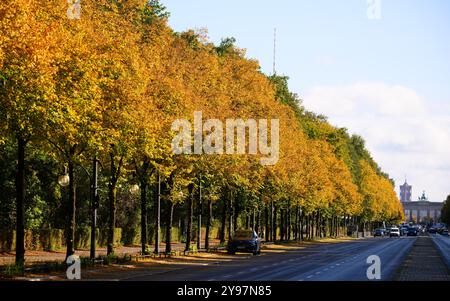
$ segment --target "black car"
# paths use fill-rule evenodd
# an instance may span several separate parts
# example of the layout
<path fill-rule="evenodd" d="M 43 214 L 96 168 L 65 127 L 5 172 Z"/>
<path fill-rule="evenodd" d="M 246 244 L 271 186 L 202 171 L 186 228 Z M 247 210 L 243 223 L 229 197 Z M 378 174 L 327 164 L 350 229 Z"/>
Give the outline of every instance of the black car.
<path fill-rule="evenodd" d="M 228 254 L 234 254 L 238 252 L 252 253 L 253 255 L 257 255 L 261 253 L 261 241 L 255 231 L 249 230 L 238 230 L 235 234 L 232 240 L 228 244 Z"/>
<path fill-rule="evenodd" d="M 437 229 L 433 227 L 432 227 L 427 231 L 431 234 L 436 234 L 437 233 Z"/>
<path fill-rule="evenodd" d="M 417 236 L 418 234 L 418 230 L 416 228 L 412 227 L 408 228 L 407 236 Z"/>
<path fill-rule="evenodd" d="M 385 235 L 384 230 L 382 229 L 376 229 L 374 232 L 374 237 L 381 236 L 379 237 L 384 237 Z"/>

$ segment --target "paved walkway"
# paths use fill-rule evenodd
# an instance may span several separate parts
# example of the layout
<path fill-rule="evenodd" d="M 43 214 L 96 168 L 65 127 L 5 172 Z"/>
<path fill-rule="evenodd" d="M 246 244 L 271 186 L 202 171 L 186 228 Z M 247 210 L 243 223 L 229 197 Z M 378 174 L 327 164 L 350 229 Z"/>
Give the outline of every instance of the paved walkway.
<path fill-rule="evenodd" d="M 441 255 L 433 243 L 431 237 L 427 236 L 420 236 L 417 240 L 412 249 L 399 269 L 394 277 L 394 280 L 399 281 L 450 281 L 450 272 L 442 258 Z"/>

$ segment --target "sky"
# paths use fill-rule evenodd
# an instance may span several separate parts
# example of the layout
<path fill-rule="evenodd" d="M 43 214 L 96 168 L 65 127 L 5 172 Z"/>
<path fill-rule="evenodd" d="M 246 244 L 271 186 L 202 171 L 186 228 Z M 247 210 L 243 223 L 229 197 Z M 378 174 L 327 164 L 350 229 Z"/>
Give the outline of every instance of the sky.
<path fill-rule="evenodd" d="M 161 0 L 171 14 L 169 22 L 175 31 L 207 28 L 211 42 L 218 43 L 224 37 L 236 37 L 238 47 L 246 49 L 247 56 L 259 61 L 263 71 L 267 74 L 272 74 L 274 27 L 277 31 L 276 72 L 290 77 L 290 89 L 301 97 L 304 105 L 308 110 L 328 116 L 330 122 L 334 125 L 347 128 L 350 133 L 363 136 L 374 158 L 395 181 L 397 187 L 407 179 L 413 187 L 413 201 L 425 191 L 431 201 L 442 202 L 450 192 L 450 1 L 446 0 L 281 0 L 277 1 L 259 0 L 229 0 L 225 1 L 199 0 Z"/>

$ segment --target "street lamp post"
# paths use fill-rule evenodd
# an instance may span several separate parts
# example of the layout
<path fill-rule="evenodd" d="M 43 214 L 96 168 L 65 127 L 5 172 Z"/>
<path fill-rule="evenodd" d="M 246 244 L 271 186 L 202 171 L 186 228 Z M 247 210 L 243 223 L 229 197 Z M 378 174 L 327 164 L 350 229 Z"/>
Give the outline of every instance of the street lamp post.
<path fill-rule="evenodd" d="M 90 180 L 90 196 L 91 218 L 91 232 L 90 255 L 90 259 L 94 260 L 96 256 L 96 232 L 97 210 L 99 207 L 98 181 L 98 164 L 99 162 L 96 155 L 93 160 L 92 173 L 91 175 L 81 164 L 80 166 L 82 170 L 86 173 Z M 58 183 L 63 187 L 68 186 L 71 180 L 68 174 L 66 168 L 65 174 L 58 177 Z"/>

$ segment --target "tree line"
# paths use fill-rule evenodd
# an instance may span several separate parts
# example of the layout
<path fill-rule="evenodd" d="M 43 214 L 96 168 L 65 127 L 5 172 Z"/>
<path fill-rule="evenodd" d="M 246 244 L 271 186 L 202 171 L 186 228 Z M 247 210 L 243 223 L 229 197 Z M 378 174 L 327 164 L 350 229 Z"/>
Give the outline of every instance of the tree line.
<path fill-rule="evenodd" d="M 449 195 L 444 202 L 443 209 L 442 207 L 441 217 L 442 221 L 448 225 L 450 225 L 450 195 Z"/>
<path fill-rule="evenodd" d="M 14 226 L 16 230 L 16 264 L 24 264 L 24 230 L 32 228 L 65 228 L 67 256 L 74 254 L 74 236 L 77 227 L 90 224 L 93 207 L 98 206 L 98 226 L 108 229 L 108 254 L 114 254 L 115 227 L 140 229 L 142 252 L 148 252 L 150 222 L 154 224 L 155 241 L 159 241 L 161 224 L 165 226 L 167 243 L 165 252 L 171 252 L 170 236 L 175 218 L 185 221 L 186 250 L 191 248 L 194 223 L 207 228 L 203 246 L 210 247 L 210 232 L 214 220 L 220 225 L 219 238 L 224 243 L 239 228 L 253 228 L 269 241 L 338 236 L 347 224 L 367 227 L 380 222 L 396 222 L 403 219 L 403 211 L 394 190 L 394 184 L 372 158 L 361 137 L 349 134 L 346 129 L 332 126 L 325 117 L 305 110 L 298 96 L 289 90 L 287 76 L 264 75 L 257 61 L 246 57 L 245 50 L 236 47 L 234 38 L 223 39 L 219 45 L 212 44 L 203 30 L 176 32 L 167 24 L 169 13 L 157 0 L 82 0 L 82 18 L 75 20 L 67 19 L 67 2 L 46 0 L 5 0 L 0 2 L 0 192 L 0 229 Z M 280 119 L 280 158 L 275 166 L 262 166 L 255 155 L 219 155 L 213 156 L 175 155 L 171 149 L 173 121 L 180 118 L 192 120 L 194 111 L 201 111 L 205 119 Z M 93 186 L 93 165 L 98 169 L 98 192 Z M 57 185 L 62 174 L 68 174 L 68 187 Z"/>

